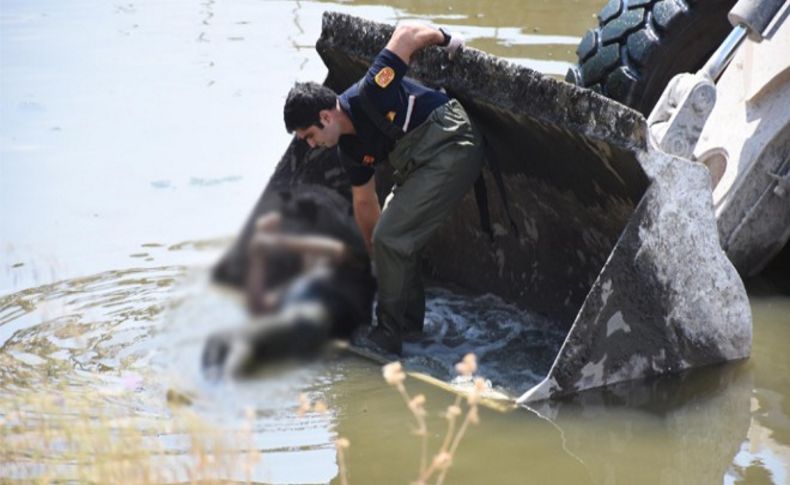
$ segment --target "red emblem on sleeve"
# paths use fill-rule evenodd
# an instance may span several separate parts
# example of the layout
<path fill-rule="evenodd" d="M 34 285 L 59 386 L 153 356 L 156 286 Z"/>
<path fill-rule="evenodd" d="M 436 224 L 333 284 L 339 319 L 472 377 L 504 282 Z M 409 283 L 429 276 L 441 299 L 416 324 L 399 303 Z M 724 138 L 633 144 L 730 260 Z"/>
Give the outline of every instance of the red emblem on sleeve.
<path fill-rule="evenodd" d="M 382 88 L 386 88 L 393 80 L 395 78 L 395 74 L 394 69 L 388 66 L 383 68 L 375 75 L 374 79 L 377 85 Z"/>
<path fill-rule="evenodd" d="M 364 156 L 362 160 L 363 165 L 368 166 L 372 166 L 375 160 L 375 158 L 371 155 L 364 155 Z"/>

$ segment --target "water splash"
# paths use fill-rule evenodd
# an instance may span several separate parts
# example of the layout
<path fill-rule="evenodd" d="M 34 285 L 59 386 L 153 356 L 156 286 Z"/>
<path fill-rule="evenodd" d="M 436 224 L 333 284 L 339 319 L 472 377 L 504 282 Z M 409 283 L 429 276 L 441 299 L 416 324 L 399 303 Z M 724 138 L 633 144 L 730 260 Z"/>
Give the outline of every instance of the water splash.
<path fill-rule="evenodd" d="M 419 369 L 444 380 L 451 380 L 455 374 L 454 365 L 467 353 L 472 352 L 476 354 L 480 363 L 479 374 L 488 377 L 494 385 L 512 394 L 520 392 L 537 383 L 546 375 L 566 335 L 547 319 L 535 313 L 520 309 L 493 295 L 471 296 L 460 294 L 441 288 L 430 288 L 427 293 L 425 325 L 425 337 L 418 342 L 406 343 L 404 347 L 405 362 L 409 367 Z"/>

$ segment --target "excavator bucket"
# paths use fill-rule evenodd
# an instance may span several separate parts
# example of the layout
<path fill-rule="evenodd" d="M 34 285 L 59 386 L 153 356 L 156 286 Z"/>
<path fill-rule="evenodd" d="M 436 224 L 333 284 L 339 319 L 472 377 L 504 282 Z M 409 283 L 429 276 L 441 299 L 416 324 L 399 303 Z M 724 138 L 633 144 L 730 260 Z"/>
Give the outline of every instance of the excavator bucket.
<path fill-rule="evenodd" d="M 548 399 L 614 383 L 748 357 L 751 346 L 751 313 L 743 283 L 720 247 L 712 205 L 709 176 L 706 167 L 654 150 L 648 142 L 646 122 L 641 114 L 605 97 L 467 47 L 451 62 L 440 48 L 428 48 L 413 56 L 409 75 L 432 87 L 441 87 L 462 103 L 483 134 L 501 170 L 516 230 L 510 228 L 490 170 L 485 169 L 494 240 L 481 230 L 476 202 L 471 191 L 424 251 L 424 273 L 431 279 L 476 294 L 488 293 L 542 316 L 541 323 L 566 336 L 545 377 L 527 384 L 499 383 L 521 402 Z M 349 197 L 349 188 L 334 150 L 311 150 L 294 138 L 235 246 L 227 253 L 214 272 L 218 279 L 228 282 L 244 281 L 246 246 L 255 216 L 266 210 L 268 194 L 294 184 L 321 184 Z M 361 77 L 390 37 L 393 27 L 337 13 L 326 13 L 317 49 L 329 71 L 325 83 L 339 93 Z M 388 193 L 391 177 L 384 168 L 376 175 L 381 196 Z M 527 345 L 512 350 L 513 358 L 535 350 Z"/>

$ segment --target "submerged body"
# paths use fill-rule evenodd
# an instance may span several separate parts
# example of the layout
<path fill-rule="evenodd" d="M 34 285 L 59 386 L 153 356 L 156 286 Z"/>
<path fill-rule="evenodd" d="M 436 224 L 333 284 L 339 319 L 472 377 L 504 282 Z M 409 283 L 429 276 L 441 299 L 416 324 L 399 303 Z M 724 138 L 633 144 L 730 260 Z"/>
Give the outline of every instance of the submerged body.
<path fill-rule="evenodd" d="M 281 194 L 279 210 L 272 211 L 260 217 L 256 233 L 250 243 L 251 268 L 247 284 L 248 303 L 252 313 L 260 316 L 253 324 L 217 333 L 210 337 L 204 349 L 202 360 L 204 370 L 210 374 L 241 374 L 261 364 L 295 358 L 299 359 L 310 358 L 319 353 L 331 338 L 349 338 L 358 327 L 370 324 L 373 300 L 376 286 L 362 241 L 350 215 L 337 209 L 326 189 L 305 186 L 294 189 L 293 193 Z"/>

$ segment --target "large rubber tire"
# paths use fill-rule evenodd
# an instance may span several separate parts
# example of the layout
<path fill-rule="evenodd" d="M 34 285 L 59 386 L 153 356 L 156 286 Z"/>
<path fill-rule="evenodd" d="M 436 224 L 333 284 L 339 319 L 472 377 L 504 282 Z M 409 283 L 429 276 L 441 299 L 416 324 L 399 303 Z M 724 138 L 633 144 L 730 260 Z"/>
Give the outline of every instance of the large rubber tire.
<path fill-rule="evenodd" d="M 725 17 L 736 1 L 732 0 L 611 0 L 598 14 L 599 26 L 588 31 L 577 48 L 578 65 L 569 69 L 565 80 L 581 86 L 590 88 L 610 98 L 632 107 L 647 116 L 671 78 L 681 72 L 694 72 L 700 68 L 721 43 L 732 28 Z"/>

